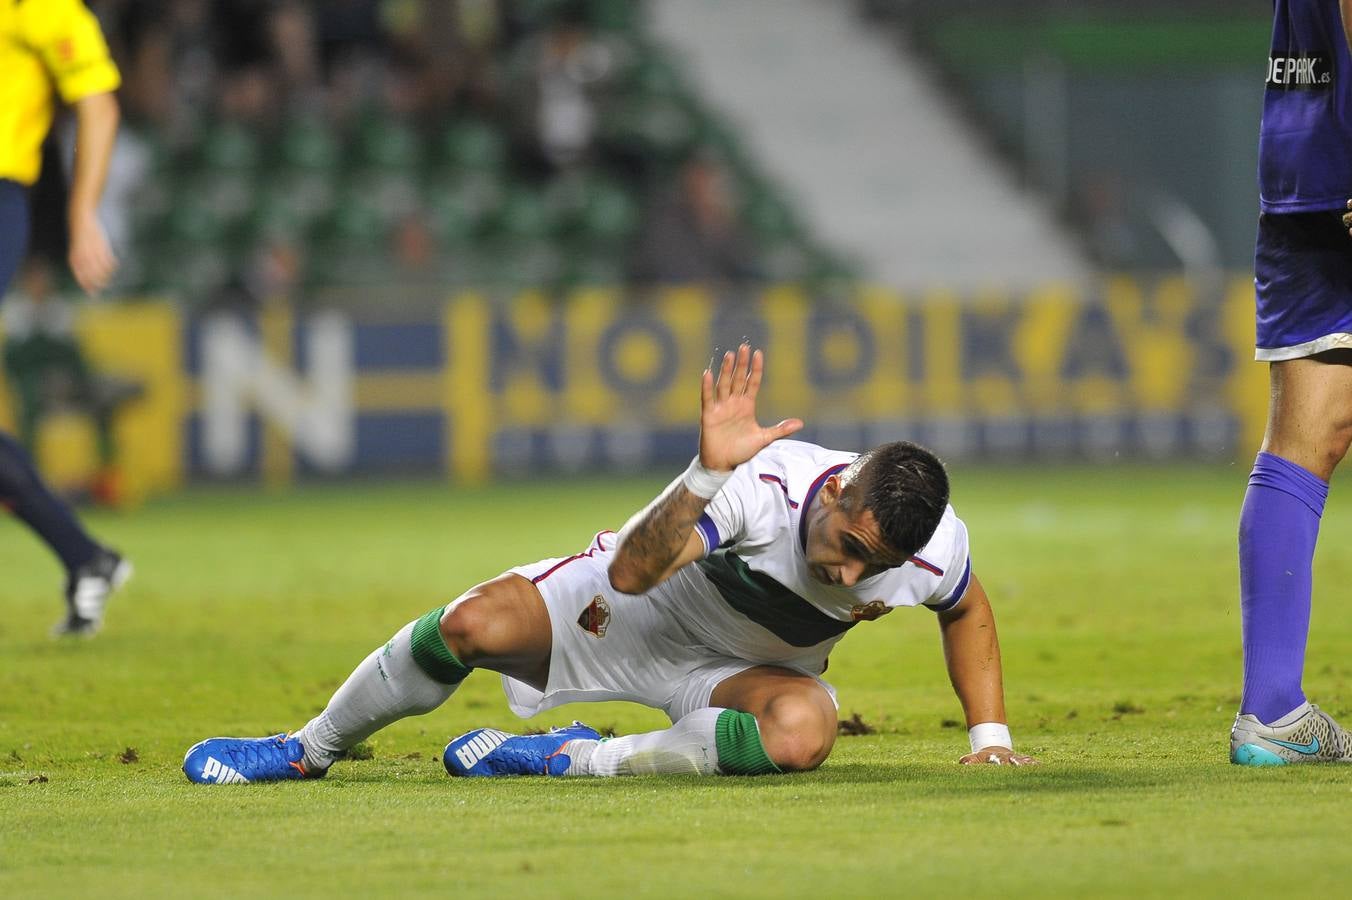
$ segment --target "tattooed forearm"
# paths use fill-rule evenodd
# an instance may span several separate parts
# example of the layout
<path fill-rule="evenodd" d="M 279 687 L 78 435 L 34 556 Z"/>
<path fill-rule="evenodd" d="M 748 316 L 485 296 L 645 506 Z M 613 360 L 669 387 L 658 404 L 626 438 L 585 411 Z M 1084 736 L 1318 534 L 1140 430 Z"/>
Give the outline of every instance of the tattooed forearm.
<path fill-rule="evenodd" d="M 686 547 L 696 523 L 709 501 L 692 493 L 678 481 L 671 485 L 649 505 L 631 518 L 621 531 L 615 556 L 610 566 L 610 581 L 616 589 L 628 593 L 642 593 L 657 584 Z"/>

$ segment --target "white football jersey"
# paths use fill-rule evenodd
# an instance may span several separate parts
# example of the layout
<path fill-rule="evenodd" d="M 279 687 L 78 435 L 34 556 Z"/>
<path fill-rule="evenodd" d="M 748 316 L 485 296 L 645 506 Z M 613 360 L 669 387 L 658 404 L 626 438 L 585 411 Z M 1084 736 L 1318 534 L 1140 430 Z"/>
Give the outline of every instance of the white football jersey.
<path fill-rule="evenodd" d="M 742 659 L 767 662 L 819 659 L 824 666 L 826 652 L 855 623 L 875 619 L 897 607 L 926 606 L 939 612 L 962 601 L 971 573 L 966 526 L 948 506 L 931 540 L 904 565 L 881 572 L 850 587 L 823 584 L 811 578 L 805 560 L 806 528 L 804 517 L 825 479 L 847 467 L 859 454 L 825 449 L 809 443 L 780 440 L 739 466 L 708 506 L 697 527 L 705 543 L 706 557 L 685 567 L 649 593 L 653 599 L 689 610 L 684 622 L 709 646 Z"/>

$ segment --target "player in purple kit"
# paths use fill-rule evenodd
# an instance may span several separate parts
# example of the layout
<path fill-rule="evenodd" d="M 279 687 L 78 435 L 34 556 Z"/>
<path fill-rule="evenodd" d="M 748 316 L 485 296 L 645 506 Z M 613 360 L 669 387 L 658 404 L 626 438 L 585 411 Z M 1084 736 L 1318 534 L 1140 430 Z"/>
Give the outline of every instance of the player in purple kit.
<path fill-rule="evenodd" d="M 1352 56 L 1349 51 L 1352 0 L 1275 0 L 1273 35 L 1260 137 L 1260 216 L 1255 259 L 1257 306 L 1256 360 L 1269 362 L 1271 389 L 1266 433 L 1251 474 L 1240 517 L 1239 550 L 1243 636 L 1243 692 L 1230 740 L 1230 761 L 1243 765 L 1279 765 L 1309 762 L 1352 762 L 1352 736 L 1304 696 L 1302 678 L 1311 607 L 1312 560 L 1330 477 L 1352 443 L 1352 245 L 1338 217 L 1352 191 Z"/>

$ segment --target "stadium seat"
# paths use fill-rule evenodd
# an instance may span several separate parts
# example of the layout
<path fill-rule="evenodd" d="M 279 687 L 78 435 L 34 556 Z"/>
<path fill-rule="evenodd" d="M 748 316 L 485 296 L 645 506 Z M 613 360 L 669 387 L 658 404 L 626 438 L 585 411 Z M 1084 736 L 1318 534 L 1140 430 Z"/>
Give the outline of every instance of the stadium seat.
<path fill-rule="evenodd" d="M 800 239 L 802 231 L 784 202 L 767 190 L 754 188 L 749 190 L 741 211 L 741 219 L 759 243 L 770 244 Z"/>
<path fill-rule="evenodd" d="M 206 289 L 253 249 L 276 238 L 294 240 L 306 250 L 311 283 L 325 284 L 386 273 L 424 278 L 432 267 L 455 283 L 518 286 L 618 282 L 627 267 L 628 246 L 638 229 L 645 195 L 654 185 L 668 184 L 692 152 L 716 154 L 745 189 L 742 222 L 776 274 L 806 278 L 819 269 L 820 254 L 785 200 L 765 184 L 732 127 L 704 109 L 679 64 L 648 32 L 647 0 L 520 0 L 508 8 L 509 27 L 491 51 L 500 73 L 521 48 L 538 42 L 541 31 L 564 17 L 590 30 L 589 39 L 609 50 L 605 89 L 596 91 L 598 131 L 590 166 L 541 185 L 539 166 L 515 157 L 503 109 L 436 120 L 426 133 L 375 100 L 349 127 L 337 125 L 320 104 L 288 112 L 272 135 L 196 108 L 177 124 L 171 153 L 168 138 L 147 137 L 156 147 L 154 169 L 132 210 L 134 250 L 147 283 L 153 277 L 186 295 Z M 427 225 L 437 249 L 436 262 L 399 267 L 393 247 L 412 217 Z M 175 260 L 202 267 L 200 273 L 182 272 Z"/>
<path fill-rule="evenodd" d="M 433 230 L 442 241 L 462 242 L 474 239 L 486 231 L 491 217 L 501 203 L 502 187 L 495 178 L 481 173 L 470 173 L 457 178 L 448 178 L 433 182 L 424 192 L 424 202 Z"/>
<path fill-rule="evenodd" d="M 422 143 L 417 134 L 409 125 L 391 118 L 373 114 L 366 117 L 358 128 L 353 157 L 349 162 L 351 167 L 409 171 L 415 170 L 422 162 Z"/>
<path fill-rule="evenodd" d="M 257 189 L 256 200 L 256 217 L 266 217 L 272 210 L 283 211 L 300 226 L 305 227 L 331 213 L 337 202 L 338 188 L 334 174 L 323 170 L 289 169 L 280 171 L 271 179 L 260 184 Z"/>
<path fill-rule="evenodd" d="M 204 137 L 198 149 L 198 154 L 202 165 L 208 169 L 225 170 L 248 170 L 257 167 L 262 155 L 260 139 L 255 132 L 237 123 L 221 122 L 212 128 Z"/>
<path fill-rule="evenodd" d="M 452 174 L 458 174 L 468 171 L 492 173 L 496 175 L 505 169 L 507 158 L 507 142 L 503 135 L 493 126 L 479 120 L 466 120 L 453 123 L 442 132 L 435 155 L 438 163 Z"/>
<path fill-rule="evenodd" d="M 554 237 L 560 222 L 560 210 L 544 193 L 530 186 L 518 183 L 508 187 L 498 208 L 491 218 L 493 235 L 512 241 L 530 242 Z"/>
<path fill-rule="evenodd" d="M 619 32 L 630 34 L 639 30 L 645 12 L 643 0 L 586 0 L 586 20 L 594 27 L 605 32 Z"/>
<path fill-rule="evenodd" d="M 667 97 L 651 98 L 644 94 L 638 93 L 626 97 L 607 110 L 603 117 L 601 132 L 605 141 L 620 150 L 661 167 L 670 167 L 689 154 L 698 133 L 698 123 L 689 108 L 678 99 Z"/>
<path fill-rule="evenodd" d="M 558 226 L 562 239 L 572 252 L 579 249 L 611 249 L 631 237 L 638 226 L 639 216 L 638 202 L 622 183 L 595 172 L 574 173 L 556 180 L 546 190 L 547 202 L 558 218 Z"/>
<path fill-rule="evenodd" d="M 297 169 L 331 172 L 337 169 L 341 160 L 341 150 L 336 136 L 326 123 L 318 116 L 305 116 L 289 122 L 283 131 L 277 143 L 279 161 L 285 166 Z"/>

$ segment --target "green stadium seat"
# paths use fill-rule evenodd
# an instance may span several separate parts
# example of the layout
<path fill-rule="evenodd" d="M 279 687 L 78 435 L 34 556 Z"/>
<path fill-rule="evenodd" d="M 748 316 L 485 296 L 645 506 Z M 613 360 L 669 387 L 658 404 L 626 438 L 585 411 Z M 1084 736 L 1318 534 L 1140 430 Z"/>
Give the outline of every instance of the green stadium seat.
<path fill-rule="evenodd" d="M 516 184 L 507 189 L 499 206 L 491 218 L 492 230 L 495 235 L 514 241 L 533 241 L 553 237 L 560 222 L 560 210 L 544 193 L 526 185 Z"/>
<path fill-rule="evenodd" d="M 196 172 L 181 181 L 179 201 L 206 208 L 225 227 L 231 227 L 237 224 L 251 212 L 255 202 L 255 175 L 250 170 L 208 169 Z"/>
<path fill-rule="evenodd" d="M 604 114 L 601 126 L 601 133 L 607 142 L 626 149 L 654 163 L 670 166 L 687 156 L 695 144 L 698 133 L 698 124 L 693 113 L 681 101 L 671 98 L 653 99 L 641 94 L 633 94 L 622 100 Z"/>
<path fill-rule="evenodd" d="M 202 165 L 208 168 L 223 170 L 244 170 L 256 168 L 262 156 L 262 146 L 259 136 L 254 132 L 237 123 L 222 122 L 213 127 L 204 137 L 198 150 Z"/>
<path fill-rule="evenodd" d="M 212 207 L 197 196 L 188 191 L 183 191 L 165 220 L 164 236 L 170 243 L 208 244 L 221 241 L 226 233 L 226 224 Z"/>
<path fill-rule="evenodd" d="M 386 223 L 397 221 L 421 208 L 423 191 L 416 172 L 401 169 L 391 170 L 366 170 L 351 174 L 345 181 L 341 197 L 359 198 L 360 202 L 373 208 Z"/>
<path fill-rule="evenodd" d="M 568 255 L 560 275 L 560 282 L 565 288 L 588 287 L 614 287 L 624 283 L 626 275 L 626 260 L 623 254 L 614 252 L 580 252 Z"/>
<path fill-rule="evenodd" d="M 542 28 L 547 25 L 566 7 L 571 5 L 576 0 L 516 0 L 512 5 L 512 13 L 519 23 L 534 29 Z"/>
<path fill-rule="evenodd" d="M 160 245 L 159 252 L 146 261 L 143 279 L 146 286 L 153 291 L 168 291 L 189 304 L 194 304 L 207 299 L 209 295 L 227 283 L 232 274 L 234 261 L 229 247 L 222 241 L 207 242 L 171 241 Z"/>
<path fill-rule="evenodd" d="M 272 179 L 259 185 L 257 190 L 256 205 L 260 207 L 285 208 L 301 225 L 306 226 L 330 214 L 337 203 L 339 185 L 332 172 L 319 170 L 288 169 L 279 171 Z"/>
<path fill-rule="evenodd" d="M 504 170 L 507 160 L 507 141 L 500 131 L 489 124 L 478 120 L 467 120 L 453 123 L 445 129 L 440 138 L 435 155 L 439 164 L 453 175 L 468 171 L 499 173 Z"/>
<path fill-rule="evenodd" d="M 349 192 L 343 196 L 327 219 L 320 223 L 315 233 L 325 240 L 351 244 L 367 244 L 381 240 L 388 234 L 390 222 L 373 199 L 358 192 Z"/>
<path fill-rule="evenodd" d="M 387 117 L 373 115 L 367 117 L 358 128 L 354 157 L 350 162 L 357 167 L 369 167 L 410 171 L 416 169 L 422 162 L 422 143 L 417 133 L 409 125 Z"/>
<path fill-rule="evenodd" d="M 477 274 L 484 285 L 511 290 L 557 286 L 564 271 L 566 261 L 563 251 L 557 242 L 546 239 L 521 239 L 499 238 L 484 244 L 480 270 Z"/>
<path fill-rule="evenodd" d="M 631 193 L 615 182 L 599 182 L 589 190 L 580 225 L 581 236 L 593 245 L 603 244 L 608 245 L 624 241 L 631 237 L 638 227 L 640 218 L 639 203 Z"/>
<path fill-rule="evenodd" d="M 741 213 L 741 219 L 759 243 L 769 244 L 798 239 L 802 233 L 787 205 L 767 190 L 758 190 L 752 189 L 745 201 Z"/>
<path fill-rule="evenodd" d="M 339 167 L 341 160 L 341 149 L 336 135 L 320 117 L 308 116 L 293 120 L 285 127 L 278 141 L 279 161 L 284 165 L 295 169 L 333 171 Z"/>
<path fill-rule="evenodd" d="M 248 220 L 248 229 L 256 240 L 271 238 L 298 238 L 303 234 L 314 217 L 308 215 L 284 192 L 272 189 L 258 191 L 256 202 Z"/>
<path fill-rule="evenodd" d="M 485 232 L 501 201 L 502 187 L 496 179 L 485 174 L 471 173 L 463 176 L 434 182 L 424 192 L 425 207 L 433 229 L 442 240 L 456 242 L 468 240 Z"/>
<path fill-rule="evenodd" d="M 546 201 L 554 211 L 565 240 L 575 247 L 611 247 L 631 237 L 639 224 L 639 203 L 623 184 L 595 173 L 569 175 L 556 180 L 546 189 Z"/>
<path fill-rule="evenodd" d="M 587 21 L 594 27 L 600 30 L 610 32 L 635 33 L 641 26 L 645 11 L 643 0 L 586 0 Z"/>
<path fill-rule="evenodd" d="M 660 51 L 650 51 L 629 71 L 627 80 L 629 89 L 651 100 L 662 98 L 688 100 L 688 95 L 683 77 L 676 64 Z"/>

